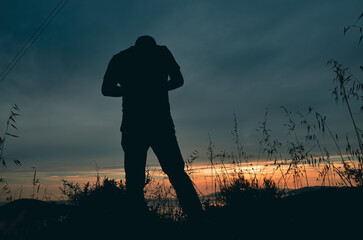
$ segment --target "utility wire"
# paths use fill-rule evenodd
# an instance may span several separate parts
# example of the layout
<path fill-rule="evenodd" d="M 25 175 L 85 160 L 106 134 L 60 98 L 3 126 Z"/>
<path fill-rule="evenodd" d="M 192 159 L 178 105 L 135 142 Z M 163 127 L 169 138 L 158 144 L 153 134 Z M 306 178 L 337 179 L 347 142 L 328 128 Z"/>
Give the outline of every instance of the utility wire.
<path fill-rule="evenodd" d="M 58 4 L 47 17 L 42 23 L 39 27 L 33 34 L 30 38 L 17 53 L 1 74 L 1 80 L 3 76 L 3 75 L 7 73 L 12 66 L 16 64 L 17 60 L 20 56 L 22 54 L 32 41 L 34 41 L 35 37 L 37 36 L 38 32 L 40 32 L 43 27 L 47 22 L 51 16 L 51 14 L 52 16 L 58 7 L 59 7 L 63 0 L 61 0 Z"/>
<path fill-rule="evenodd" d="M 60 0 L 58 4 L 56 6 L 43 21 L 36 31 L 33 34 L 30 38 L 17 53 L 3 71 L 1 72 L 0 77 L 0 82 L 4 80 L 6 77 L 20 60 L 26 53 L 34 43 L 44 31 L 46 28 L 53 20 L 63 8 L 67 3 L 70 0 Z"/>

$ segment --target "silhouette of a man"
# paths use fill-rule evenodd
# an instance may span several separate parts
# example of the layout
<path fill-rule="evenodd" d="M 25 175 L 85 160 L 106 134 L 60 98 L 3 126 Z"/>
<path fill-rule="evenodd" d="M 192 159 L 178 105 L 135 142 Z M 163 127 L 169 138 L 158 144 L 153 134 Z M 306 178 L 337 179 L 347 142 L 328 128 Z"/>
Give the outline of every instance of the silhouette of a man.
<path fill-rule="evenodd" d="M 102 91 L 103 96 L 123 97 L 123 112 L 121 128 L 122 136 L 121 144 L 125 153 L 124 162 L 127 193 L 129 198 L 134 204 L 145 205 L 144 195 L 145 177 L 145 167 L 148 148 L 151 147 L 159 160 L 162 169 L 167 175 L 176 192 L 180 204 L 184 212 L 189 216 L 198 215 L 202 212 L 201 204 L 192 182 L 184 170 L 184 162 L 176 139 L 173 121 L 170 112 L 168 91 L 181 87 L 184 82 L 179 66 L 166 46 L 157 45 L 153 37 L 147 36 L 141 36 L 136 41 L 135 45 L 128 48 L 113 56 L 110 61 L 103 80 Z"/>

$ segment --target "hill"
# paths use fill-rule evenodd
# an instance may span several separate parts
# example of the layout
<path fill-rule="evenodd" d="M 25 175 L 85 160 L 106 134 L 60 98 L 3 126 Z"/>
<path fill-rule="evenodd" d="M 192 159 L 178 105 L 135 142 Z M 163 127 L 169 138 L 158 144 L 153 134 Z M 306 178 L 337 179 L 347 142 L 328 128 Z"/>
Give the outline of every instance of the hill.
<path fill-rule="evenodd" d="M 331 238 L 342 237 L 354 237 L 359 235 L 362 224 L 363 209 L 361 205 L 363 201 L 363 188 L 315 188 L 301 190 L 280 198 L 273 198 L 245 199 L 237 204 L 235 203 L 224 206 L 205 205 L 205 220 L 194 222 L 187 220 L 172 220 L 159 215 L 154 211 L 139 213 L 133 211 L 119 201 L 119 205 L 106 205 L 107 195 L 104 200 L 100 198 L 86 204 L 74 205 L 62 203 L 47 202 L 30 199 L 19 199 L 0 207 L 0 239 L 124 239 L 245 239 L 250 236 L 256 239 L 263 239 L 269 237 L 280 239 L 295 237 Z"/>

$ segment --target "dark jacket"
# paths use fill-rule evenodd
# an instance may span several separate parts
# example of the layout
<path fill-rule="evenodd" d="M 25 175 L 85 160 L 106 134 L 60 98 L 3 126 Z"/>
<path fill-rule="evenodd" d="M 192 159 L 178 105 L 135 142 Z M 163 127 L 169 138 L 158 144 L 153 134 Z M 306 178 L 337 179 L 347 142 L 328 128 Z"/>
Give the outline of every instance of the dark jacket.
<path fill-rule="evenodd" d="M 133 46 L 113 56 L 107 68 L 102 85 L 102 92 L 104 96 L 123 97 L 123 115 L 121 131 L 128 129 L 132 130 L 139 129 L 143 129 L 170 127 L 174 127 L 170 113 L 170 107 L 168 95 L 168 91 L 182 86 L 184 81 L 180 72 L 180 68 L 168 48 L 164 46 L 157 45 L 147 48 L 137 47 Z"/>

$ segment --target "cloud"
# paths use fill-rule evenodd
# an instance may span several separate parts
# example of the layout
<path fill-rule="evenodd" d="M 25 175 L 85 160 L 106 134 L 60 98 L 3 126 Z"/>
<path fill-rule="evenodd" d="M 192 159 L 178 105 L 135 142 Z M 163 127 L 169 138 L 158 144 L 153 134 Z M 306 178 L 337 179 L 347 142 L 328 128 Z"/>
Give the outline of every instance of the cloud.
<path fill-rule="evenodd" d="M 336 58 L 356 67 L 361 51 L 351 36 L 342 36 L 342 26 L 356 20 L 355 10 L 361 7 L 360 1 L 352 1 L 348 4 L 339 1 L 319 2 L 262 1 L 257 3 L 244 1 L 231 1 L 224 3 L 217 1 L 159 1 L 147 2 L 109 1 L 105 4 L 98 1 L 78 1 L 69 3 L 42 35 L 5 81 L 1 83 L 1 120 L 5 121 L 7 111 L 14 102 L 23 109 L 19 122 L 21 139 L 12 141 L 7 147 L 7 154 L 39 165 L 88 167 L 98 160 L 106 166 L 122 162 L 122 151 L 120 143 L 121 100 L 101 97 L 100 86 L 105 69 L 112 55 L 133 44 L 137 36 L 144 34 L 153 34 L 159 43 L 168 46 L 181 66 L 185 79 L 185 86 L 169 93 L 179 141 L 185 156 L 195 149 L 204 152 L 208 144 L 208 132 L 221 148 L 232 146 L 233 113 L 237 115 L 242 139 L 252 152 L 256 152 L 258 122 L 262 121 L 265 108 L 269 108 L 271 126 L 278 137 L 284 137 L 286 131 L 282 125 L 285 120 L 279 105 L 284 105 L 292 111 L 305 111 L 311 104 L 339 121 L 332 123 L 335 129 L 346 125 L 344 121 L 340 121 L 343 109 L 335 106 L 328 90 L 331 86 L 332 75 L 325 61 L 331 58 Z M 0 31 L 5 37 L 0 40 L 1 67 L 5 66 L 8 60 L 26 40 L 52 7 L 52 3 L 39 3 L 30 5 L 24 1 L 17 3 L 7 3 L 0 15 L 10 24 L 2 24 Z M 150 154 L 152 164 L 156 163 L 154 155 Z"/>

